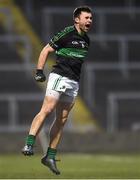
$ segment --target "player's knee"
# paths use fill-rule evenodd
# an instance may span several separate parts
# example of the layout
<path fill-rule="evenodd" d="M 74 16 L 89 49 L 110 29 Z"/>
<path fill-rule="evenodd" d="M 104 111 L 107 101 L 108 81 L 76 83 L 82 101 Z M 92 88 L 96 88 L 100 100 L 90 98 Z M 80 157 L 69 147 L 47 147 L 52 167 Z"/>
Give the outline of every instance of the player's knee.
<path fill-rule="evenodd" d="M 67 120 L 67 117 L 63 117 L 63 118 L 57 121 L 60 126 L 63 127 L 65 124 Z"/>
<path fill-rule="evenodd" d="M 46 116 L 50 114 L 53 110 L 53 108 L 52 107 L 48 107 L 45 109 L 41 110 L 41 113 L 45 115 Z"/>

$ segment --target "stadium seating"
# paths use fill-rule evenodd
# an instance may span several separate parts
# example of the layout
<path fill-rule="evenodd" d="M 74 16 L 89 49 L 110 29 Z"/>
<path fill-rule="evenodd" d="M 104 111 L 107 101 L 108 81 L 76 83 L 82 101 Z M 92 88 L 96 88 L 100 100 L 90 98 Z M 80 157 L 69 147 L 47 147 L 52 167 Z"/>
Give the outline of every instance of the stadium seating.
<path fill-rule="evenodd" d="M 114 62 L 118 62 L 118 49 L 119 49 L 118 47 L 119 45 L 117 41 L 113 41 L 113 42 L 108 41 L 102 42 L 104 43 L 97 41 L 93 41 L 95 42 L 91 42 L 91 43 L 87 60 L 94 63 L 105 63 Z"/>
<path fill-rule="evenodd" d="M 15 47 L 13 43 L 3 42 L 0 42 L 0 83 L 1 81 L 0 88 L 0 115 L 1 119 L 0 124 L 1 126 L 4 125 L 8 127 L 9 121 L 11 119 L 9 110 L 10 104 L 10 100 L 2 98 L 7 94 L 7 99 L 9 94 L 19 95 L 24 93 L 24 94 L 28 93 L 26 94 L 32 93 L 30 94 L 37 93 L 41 93 L 42 91 L 33 80 L 33 72 L 28 71 L 23 68 L 24 63 L 23 58 L 19 55 L 17 51 L 16 46 Z M 24 125 L 27 124 L 32 123 L 29 121 L 31 121 L 35 113 L 35 109 L 37 111 L 41 103 L 39 99 L 36 104 L 35 101 L 32 101 L 27 99 L 26 101 L 22 101 L 22 102 L 18 101 L 16 105 L 18 113 L 20 116 L 18 117 L 18 121 L 17 125 L 22 124 L 23 120 L 21 117 L 24 117 Z M 5 36 L 8 35 L 6 31 L 1 27 L 0 30 L 0 36 L 3 35 Z M 32 106 L 32 110 L 27 112 L 27 108 L 28 108 Z M 20 70 L 16 70 L 16 66 L 18 66 Z M 15 70 L 14 68 L 15 65 Z"/>
<path fill-rule="evenodd" d="M 94 1 L 96 2 L 86 1 L 79 1 L 84 3 L 93 7 L 93 12 L 95 6 L 94 23 L 93 28 L 90 32 L 90 36 L 93 37 L 90 48 L 89 54 L 87 58 L 87 63 L 99 64 L 106 63 L 106 65 L 110 63 L 120 63 L 124 60 L 128 63 L 140 63 L 140 56 L 139 49 L 140 41 L 136 35 L 139 35 L 140 29 L 140 22 L 139 24 L 140 12 L 139 8 L 140 6 L 139 0 L 131 5 L 124 0 L 112 1 L 111 0 L 105 1 Z M 127 92 L 139 92 L 140 88 L 139 81 L 140 77 L 139 68 L 128 68 L 126 72 L 122 70 L 123 66 L 119 69 L 115 68 L 106 70 L 102 69 L 94 70 L 90 75 L 94 77 L 91 81 L 91 88 L 94 92 L 90 103 L 85 100 L 86 104 L 91 106 L 89 107 L 91 111 L 97 118 L 103 128 L 107 129 L 107 109 L 108 97 L 110 93 Z M 66 7 L 63 9 L 69 8 L 73 8 L 72 9 L 78 5 L 78 1 L 66 1 L 62 0 L 64 7 L 60 6 L 58 1 L 37 1 L 32 7 L 34 11 L 34 18 L 29 17 L 30 13 L 25 14 L 32 24 L 42 39 L 46 42 L 46 36 L 50 37 L 52 35 L 67 25 L 72 24 L 72 13 L 60 14 L 56 11 L 51 14 L 50 24 L 43 22 L 43 23 L 39 20 L 45 18 L 43 13 L 45 9 L 58 8 L 56 9 Z M 27 92 L 40 92 L 40 90 L 31 79 L 33 76 L 27 77 L 25 72 L 23 70 L 16 72 L 0 72 L 0 80 L 2 84 L 1 88 L 1 92 L 8 92 L 8 90 L 14 93 L 20 93 Z M 122 100 L 118 102 L 119 106 L 118 118 L 119 116 L 118 126 L 119 130 L 132 130 L 135 123 L 139 122 L 140 113 L 137 108 L 140 104 L 140 100 L 135 101 L 133 100 Z M 15 48 L 6 44 L 0 45 L 2 50 L 0 52 L 1 64 L 10 63 L 21 64 L 20 57 L 17 53 Z M 80 94 L 83 98 L 85 97 L 84 86 L 85 84 L 83 75 L 82 74 Z M 26 104 L 19 103 L 21 107 L 25 108 L 33 105 L 28 102 L 26 106 Z M 23 2 L 16 1 L 22 9 L 26 10 Z M 26 113 L 25 117 L 29 117 L 30 112 L 25 112 L 20 108 L 21 113 Z M 3 117 L 7 119 L 7 115 L 0 110 Z M 106 39 L 99 40 L 100 35 L 106 37 Z M 91 105 L 93 100 L 95 100 L 94 105 Z M 14 86 L 10 86 L 9 80 Z M 44 38 L 41 33 L 45 31 L 44 35 Z M 25 122 L 22 118 L 21 123 Z M 1 34 L 4 30 L 0 30 Z M 5 101 L 5 106 L 8 106 Z M 93 39 L 97 36 L 96 40 Z M 40 9 L 38 14 L 38 8 Z M 2 77 L 5 77 L 4 81 Z M 112 40 L 109 39 L 111 36 Z M 46 18 L 48 18 L 47 14 Z M 36 23 L 37 19 L 38 23 Z M 37 27 L 39 23 L 39 27 Z"/>
<path fill-rule="evenodd" d="M 132 41 L 128 42 L 128 54 L 129 62 L 140 62 L 140 52 L 139 54 L 140 41 Z"/>
<path fill-rule="evenodd" d="M 126 92 L 140 92 L 140 83 L 139 85 L 140 74 L 139 70 L 129 70 L 129 75 L 127 78 L 123 76 L 120 70 L 110 70 L 106 71 L 102 70 L 103 71 L 95 71 L 95 75 L 96 77 L 94 85 L 95 87 L 95 92 L 93 92 L 94 97 L 95 101 L 96 106 L 92 109 L 96 114 L 98 118 L 100 123 L 103 127 L 107 128 L 107 105 L 108 107 L 107 100 L 108 96 L 111 91 L 111 93 Z M 140 104 L 140 100 L 135 101 L 133 99 L 129 99 L 125 100 L 126 99 L 119 101 L 119 112 L 118 116 L 119 116 L 118 126 L 119 130 L 130 130 L 132 129 L 132 125 L 138 121 L 140 115 L 137 106 L 138 108 Z M 134 107 L 133 103 L 134 104 L 136 105 Z M 130 103 L 133 102 L 132 104 Z"/>
<path fill-rule="evenodd" d="M 124 14 L 123 12 L 118 13 L 108 14 L 105 16 L 106 22 L 106 33 L 109 34 L 139 34 L 140 30 L 139 20 L 140 16 L 140 12 L 136 13 L 130 10 L 130 14 L 129 11 L 127 14 L 124 10 Z"/>

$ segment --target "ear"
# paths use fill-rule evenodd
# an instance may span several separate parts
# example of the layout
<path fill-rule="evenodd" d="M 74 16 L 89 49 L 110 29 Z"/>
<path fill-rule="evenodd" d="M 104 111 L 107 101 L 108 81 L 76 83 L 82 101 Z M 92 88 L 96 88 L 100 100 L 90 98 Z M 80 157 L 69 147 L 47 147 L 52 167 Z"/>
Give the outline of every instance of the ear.
<path fill-rule="evenodd" d="M 79 18 L 77 16 L 75 19 L 75 23 L 79 23 Z"/>

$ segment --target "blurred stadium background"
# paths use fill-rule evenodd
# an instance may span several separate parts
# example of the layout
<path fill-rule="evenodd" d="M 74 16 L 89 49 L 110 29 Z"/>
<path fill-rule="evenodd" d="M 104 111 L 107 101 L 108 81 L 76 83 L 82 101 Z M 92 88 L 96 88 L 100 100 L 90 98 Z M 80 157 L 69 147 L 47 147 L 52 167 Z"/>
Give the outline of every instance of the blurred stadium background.
<path fill-rule="evenodd" d="M 140 71 L 140 25 L 139 21 L 140 15 L 140 2 L 137 0 L 97 0 L 93 1 L 87 0 L 72 0 L 68 1 L 64 0 L 59 1 L 55 0 L 0 0 L 0 145 L 0 153 L 20 153 L 23 144 L 33 118 L 40 108 L 44 97 L 46 83 L 38 84 L 33 79 L 34 72 L 40 51 L 54 33 L 73 23 L 72 14 L 74 8 L 80 5 L 89 5 L 93 10 L 93 26 L 89 34 L 91 41 L 90 51 L 82 70 L 83 72 L 81 79 L 80 93 L 75 106 L 69 118 L 69 121 L 64 130 L 64 136 L 59 147 L 61 152 L 98 153 L 118 153 L 139 152 L 140 148 Z M 54 114 L 52 114 L 50 118 L 46 120 L 44 128 L 39 137 L 37 143 L 36 152 L 42 152 L 46 148 L 47 144 L 46 140 L 48 129 Z M 45 69 L 46 75 L 50 70 L 52 65 L 55 61 L 54 55 L 51 55 Z"/>

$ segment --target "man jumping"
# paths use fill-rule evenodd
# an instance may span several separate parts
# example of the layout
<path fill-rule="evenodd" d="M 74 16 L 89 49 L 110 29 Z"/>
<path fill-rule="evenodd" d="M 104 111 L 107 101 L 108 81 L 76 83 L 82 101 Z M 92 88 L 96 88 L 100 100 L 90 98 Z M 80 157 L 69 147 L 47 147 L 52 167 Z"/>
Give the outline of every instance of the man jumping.
<path fill-rule="evenodd" d="M 35 143 L 36 136 L 37 136 L 45 120 L 54 109 L 56 110 L 56 117 L 51 126 L 50 131 L 50 140 L 48 149 L 46 154 L 41 160 L 42 164 L 46 166 L 54 173 L 58 175 L 61 172 L 57 169 L 55 156 L 57 152 L 57 148 L 61 138 L 64 125 L 66 122 L 70 111 L 75 103 L 75 99 L 78 93 L 79 87 L 79 82 L 82 64 L 83 64 L 85 56 L 87 55 L 89 46 L 89 39 L 86 33 L 88 32 L 91 26 L 92 22 L 92 11 L 89 7 L 85 6 L 81 6 L 76 8 L 73 13 L 74 25 L 67 27 L 52 38 L 48 44 L 44 47 L 40 54 L 38 61 L 36 73 L 35 77 L 36 81 L 42 82 L 46 80 L 43 70 L 49 54 L 55 51 L 57 57 L 56 62 L 49 76 L 47 86 L 46 92 L 43 104 L 39 113 L 33 119 L 29 133 L 27 137 L 25 145 L 22 151 L 23 154 L 29 156 L 34 154 L 33 148 Z"/>

